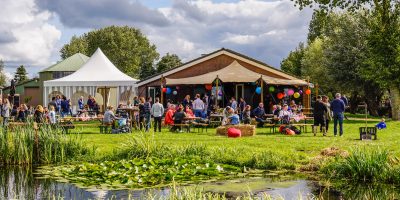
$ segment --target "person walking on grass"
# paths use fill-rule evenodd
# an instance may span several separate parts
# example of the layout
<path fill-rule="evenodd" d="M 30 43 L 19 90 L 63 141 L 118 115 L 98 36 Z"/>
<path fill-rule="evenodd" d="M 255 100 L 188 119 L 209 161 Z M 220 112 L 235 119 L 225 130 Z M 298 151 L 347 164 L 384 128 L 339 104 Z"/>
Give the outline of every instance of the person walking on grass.
<path fill-rule="evenodd" d="M 329 124 L 332 119 L 332 114 L 329 101 L 329 97 L 324 95 L 323 97 L 322 95 L 322 101 L 327 108 L 327 112 L 325 114 L 325 121 L 326 123 L 325 122 L 326 132 L 327 132 L 329 128 Z M 321 125 L 320 130 L 322 133 L 322 127 Z"/>
<path fill-rule="evenodd" d="M 339 132 L 341 137 L 343 134 L 343 121 L 345 108 L 345 104 L 341 98 L 341 94 L 339 93 L 338 92 L 335 96 L 335 98 L 331 103 L 331 109 L 333 113 L 334 125 L 334 136 L 336 136 L 338 131 L 337 130 L 337 125 L 339 122 Z"/>
<path fill-rule="evenodd" d="M 314 136 L 316 136 L 317 130 L 317 129 L 320 125 L 322 128 L 323 136 L 326 136 L 326 130 L 325 123 L 326 125 L 326 120 L 325 115 L 326 117 L 327 108 L 323 102 L 322 101 L 322 97 L 320 96 L 318 96 L 316 101 L 314 105 L 314 114 L 313 112 L 314 118 L 314 123 L 313 130 Z"/>
<path fill-rule="evenodd" d="M 160 103 L 159 102 L 159 97 L 155 98 L 155 102 L 152 106 L 151 110 L 151 114 L 154 118 L 154 132 L 157 132 L 157 126 L 160 133 L 161 131 L 161 123 L 162 117 L 164 113 L 164 108 L 162 104 Z"/>

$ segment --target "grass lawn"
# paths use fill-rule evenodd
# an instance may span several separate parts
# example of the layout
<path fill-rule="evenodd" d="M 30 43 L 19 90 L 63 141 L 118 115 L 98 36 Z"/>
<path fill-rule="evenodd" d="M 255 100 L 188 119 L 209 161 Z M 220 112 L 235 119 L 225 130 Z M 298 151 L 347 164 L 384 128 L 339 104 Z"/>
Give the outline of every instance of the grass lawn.
<path fill-rule="evenodd" d="M 203 132 L 197 133 L 197 129 L 192 133 L 171 133 L 165 127 L 161 133 L 155 133 L 155 141 L 171 146 L 184 146 L 190 144 L 202 144 L 210 148 L 214 147 L 217 148 L 224 147 L 244 151 L 250 156 L 252 152 L 271 151 L 277 153 L 295 157 L 298 163 L 306 162 L 311 158 L 317 155 L 322 149 L 335 146 L 342 149 L 349 150 L 360 147 L 371 148 L 378 148 L 387 149 L 395 155 L 400 156 L 399 144 L 400 128 L 400 122 L 387 122 L 388 129 L 378 130 L 378 140 L 374 141 L 359 141 L 359 127 L 365 126 L 365 122 L 361 120 L 345 120 L 344 125 L 344 137 L 333 137 L 333 123 L 330 124 L 328 135 L 324 138 L 320 132 L 315 138 L 308 127 L 309 132 L 294 136 L 289 136 L 276 133 L 272 135 L 268 128 L 258 128 L 256 137 L 245 137 L 233 139 L 221 136 L 216 136 L 215 129 L 209 129 L 207 133 Z M 79 132 L 88 145 L 93 145 L 97 146 L 97 156 L 100 157 L 112 154 L 114 150 L 118 150 L 128 138 L 139 133 L 135 131 L 131 134 L 99 134 L 99 128 L 89 128 L 79 129 L 79 128 L 71 133 Z M 368 122 L 369 126 L 374 126 L 379 120 Z"/>

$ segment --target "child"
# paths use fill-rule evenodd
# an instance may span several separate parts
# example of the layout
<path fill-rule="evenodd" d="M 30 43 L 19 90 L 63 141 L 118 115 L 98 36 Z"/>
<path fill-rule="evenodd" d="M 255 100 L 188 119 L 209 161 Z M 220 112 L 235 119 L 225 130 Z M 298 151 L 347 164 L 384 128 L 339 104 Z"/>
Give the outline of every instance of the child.
<path fill-rule="evenodd" d="M 50 106 L 49 118 L 50 124 L 54 125 L 54 123 L 55 125 L 57 121 L 56 118 L 55 108 L 54 106 Z"/>
<path fill-rule="evenodd" d="M 385 121 L 385 120 L 386 119 L 382 118 L 381 122 L 379 122 L 376 126 L 379 130 L 384 129 L 387 127 Z"/>
<path fill-rule="evenodd" d="M 246 105 L 244 110 L 243 113 L 243 117 L 242 115 L 243 119 L 243 123 L 246 124 L 250 124 L 251 122 L 251 115 L 250 117 L 251 111 L 251 107 L 250 105 Z"/>

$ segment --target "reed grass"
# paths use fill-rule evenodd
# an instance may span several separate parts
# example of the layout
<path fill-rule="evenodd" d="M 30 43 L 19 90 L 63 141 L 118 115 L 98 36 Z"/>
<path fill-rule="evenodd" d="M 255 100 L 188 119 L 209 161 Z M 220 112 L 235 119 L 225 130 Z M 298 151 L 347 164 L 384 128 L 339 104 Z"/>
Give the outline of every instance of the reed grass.
<path fill-rule="evenodd" d="M 95 147 L 88 147 L 79 135 L 69 136 L 63 133 L 61 127 L 53 127 L 49 125 L 41 125 L 38 130 L 35 130 L 33 122 L 28 122 L 26 125 L 17 127 L 12 132 L 8 131 L 3 128 L 0 129 L 0 165 L 21 165 L 44 164 L 49 164 L 64 163 L 67 161 L 78 160 L 84 157 L 89 158 L 95 154 Z"/>

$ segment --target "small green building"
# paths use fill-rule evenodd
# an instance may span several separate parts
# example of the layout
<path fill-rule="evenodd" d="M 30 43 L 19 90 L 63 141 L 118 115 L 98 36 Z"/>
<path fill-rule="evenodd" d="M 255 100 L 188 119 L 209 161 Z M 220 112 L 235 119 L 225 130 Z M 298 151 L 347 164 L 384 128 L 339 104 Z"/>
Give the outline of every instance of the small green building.
<path fill-rule="evenodd" d="M 42 103 L 41 100 L 41 96 L 39 96 L 40 87 L 39 82 L 39 78 L 33 78 L 16 84 L 15 88 L 14 105 L 18 105 L 22 103 L 25 103 L 31 105 L 38 105 Z M 10 91 L 10 86 L 3 88 L 3 96 L 4 98 L 8 98 Z"/>
<path fill-rule="evenodd" d="M 40 104 L 43 104 L 43 82 L 45 81 L 57 79 L 67 76 L 73 73 L 82 67 L 90 57 L 80 53 L 77 53 L 73 55 L 47 68 L 39 72 L 40 98 Z"/>

